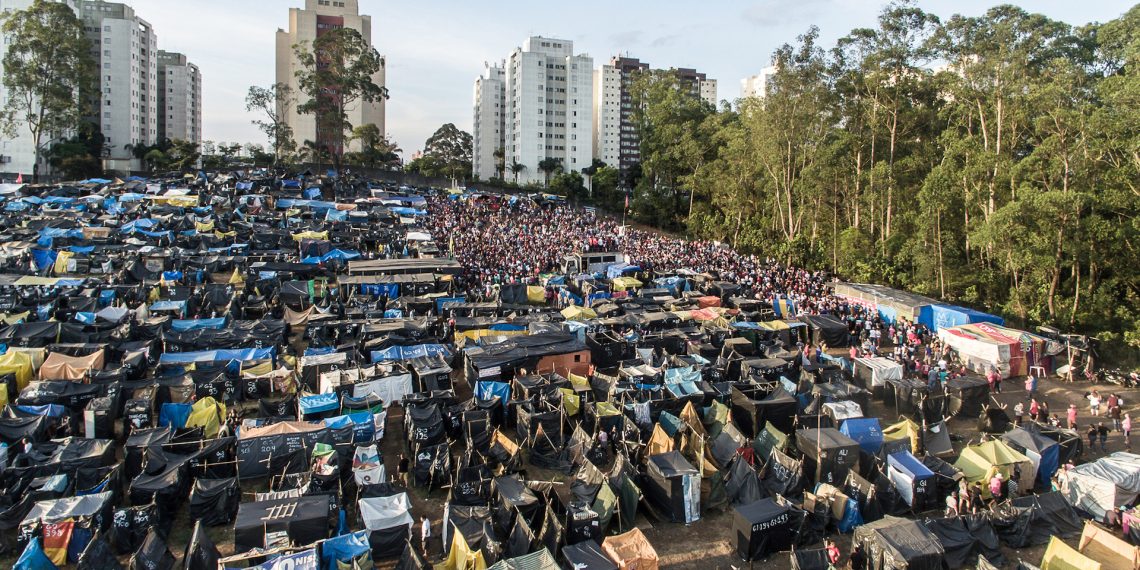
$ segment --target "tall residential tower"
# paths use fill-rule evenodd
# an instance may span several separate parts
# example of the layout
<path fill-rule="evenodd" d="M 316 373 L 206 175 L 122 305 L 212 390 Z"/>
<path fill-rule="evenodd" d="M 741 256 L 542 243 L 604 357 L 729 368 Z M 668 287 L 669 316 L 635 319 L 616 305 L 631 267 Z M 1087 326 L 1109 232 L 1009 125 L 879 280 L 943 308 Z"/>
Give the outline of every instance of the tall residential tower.
<path fill-rule="evenodd" d="M 529 38 L 507 58 L 503 74 L 505 111 L 499 138 L 492 132 L 497 123 L 489 119 L 479 98 L 480 89 L 491 86 L 486 73 L 476 81 L 477 103 L 473 138 L 481 145 L 478 154 L 489 156 L 494 152 L 494 142 L 504 149 L 504 165 L 508 171 L 516 163 L 522 166 L 516 177 L 519 183 L 542 183 L 547 177 L 539 165 L 547 158 L 556 160 L 564 171 L 578 171 L 592 164 L 593 84 L 593 59 L 585 54 L 574 55 L 572 41 L 534 36 Z M 494 170 L 493 162 L 487 163 L 484 158 L 474 158 L 479 164 L 475 173 L 483 179 Z M 483 100 L 490 102 L 495 98 L 487 95 Z M 514 179 L 516 174 L 511 172 L 508 179 Z"/>
<path fill-rule="evenodd" d="M 202 139 L 201 125 L 202 121 L 201 97 L 202 91 L 201 75 L 198 67 L 189 61 L 184 54 L 159 50 L 158 59 L 159 89 L 159 109 L 158 132 L 159 139 L 180 139 L 200 144 Z"/>
<path fill-rule="evenodd" d="M 478 178 L 486 180 L 496 177 L 512 180 L 513 174 L 508 174 L 504 145 L 506 98 L 504 63 L 497 65 L 485 64 L 484 72 L 475 80 L 474 95 L 473 165 L 473 173 Z M 495 152 L 501 150 L 504 156 L 497 157 Z"/>
<path fill-rule="evenodd" d="M 360 15 L 358 0 L 305 0 L 305 8 L 291 8 L 289 14 L 289 25 L 287 30 L 279 29 L 276 36 L 276 82 L 289 85 L 298 103 L 303 103 L 304 96 L 300 93 L 296 73 L 301 67 L 293 46 L 309 44 L 326 31 L 339 28 L 350 28 L 359 32 L 368 44 L 372 46 L 372 24 L 370 15 Z M 375 103 L 357 102 L 347 109 L 349 123 L 355 127 L 370 124 L 376 125 L 381 134 L 385 134 L 385 104 L 383 100 Z M 284 121 L 292 128 L 296 144 L 299 148 L 307 140 L 317 140 L 315 117 L 310 114 L 299 114 L 296 103 L 291 105 Z M 376 85 L 385 87 L 385 66 L 371 77 Z"/>

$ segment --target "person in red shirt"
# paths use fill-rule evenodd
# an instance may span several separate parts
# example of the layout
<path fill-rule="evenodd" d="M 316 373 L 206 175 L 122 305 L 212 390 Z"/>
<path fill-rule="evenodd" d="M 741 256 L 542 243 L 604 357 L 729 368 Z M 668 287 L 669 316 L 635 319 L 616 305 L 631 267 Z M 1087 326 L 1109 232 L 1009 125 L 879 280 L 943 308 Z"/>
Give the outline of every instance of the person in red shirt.
<path fill-rule="evenodd" d="M 831 539 L 827 539 L 825 543 L 825 549 L 829 563 L 833 566 L 837 566 L 840 558 L 840 551 L 835 542 Z"/>

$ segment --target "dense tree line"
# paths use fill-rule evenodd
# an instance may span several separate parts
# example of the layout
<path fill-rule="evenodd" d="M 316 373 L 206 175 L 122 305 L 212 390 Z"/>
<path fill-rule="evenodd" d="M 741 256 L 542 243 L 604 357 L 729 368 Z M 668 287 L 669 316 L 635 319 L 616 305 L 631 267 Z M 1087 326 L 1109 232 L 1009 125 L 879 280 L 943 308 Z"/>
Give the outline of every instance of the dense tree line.
<path fill-rule="evenodd" d="M 1076 27 L 1005 4 L 977 17 L 954 16 L 944 21 L 902 0 L 884 7 L 875 29 L 856 29 L 826 50 L 814 28 L 774 52 L 776 71 L 763 95 L 713 109 L 677 87 L 671 73 L 649 71 L 635 79 L 633 92 L 642 150 L 632 212 L 637 220 L 809 267 L 828 267 L 850 280 L 878 282 L 1003 312 L 1023 324 L 1046 323 L 1084 330 L 1140 347 L 1140 243 L 1140 5 L 1111 22 Z"/>

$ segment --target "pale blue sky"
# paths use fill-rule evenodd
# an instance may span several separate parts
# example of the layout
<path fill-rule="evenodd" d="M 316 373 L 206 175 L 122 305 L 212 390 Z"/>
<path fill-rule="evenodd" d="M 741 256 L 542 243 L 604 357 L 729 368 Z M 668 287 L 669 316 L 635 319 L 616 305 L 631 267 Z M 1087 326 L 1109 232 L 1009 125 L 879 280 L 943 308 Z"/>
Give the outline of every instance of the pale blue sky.
<path fill-rule="evenodd" d="M 422 147 L 427 137 L 443 123 L 452 122 L 466 131 L 472 127 L 472 85 L 484 62 L 501 60 L 530 34 L 573 40 L 576 51 L 592 55 L 596 65 L 624 52 L 656 67 L 694 67 L 719 81 L 719 99 L 738 98 L 740 79 L 768 65 L 772 51 L 782 43 L 789 42 L 813 24 L 819 26 L 824 47 L 854 28 L 872 26 L 885 1 L 877 0 L 658 0 L 626 1 L 578 0 L 573 2 L 445 0 L 400 1 L 360 0 L 361 12 L 372 16 L 374 45 L 388 58 L 387 83 L 391 94 L 387 114 L 387 131 L 408 154 Z M 250 84 L 269 85 L 274 81 L 274 32 L 287 25 L 288 7 L 303 5 L 303 0 L 124 0 L 157 29 L 160 49 L 185 52 L 201 69 L 204 79 L 204 139 L 231 142 L 265 142 L 244 110 L 244 94 Z M 1133 5 L 1122 0 L 1023 0 L 1017 5 L 1072 24 L 1111 20 Z M 973 0 L 919 0 L 919 6 L 945 19 L 955 13 L 977 15 L 1000 2 Z"/>

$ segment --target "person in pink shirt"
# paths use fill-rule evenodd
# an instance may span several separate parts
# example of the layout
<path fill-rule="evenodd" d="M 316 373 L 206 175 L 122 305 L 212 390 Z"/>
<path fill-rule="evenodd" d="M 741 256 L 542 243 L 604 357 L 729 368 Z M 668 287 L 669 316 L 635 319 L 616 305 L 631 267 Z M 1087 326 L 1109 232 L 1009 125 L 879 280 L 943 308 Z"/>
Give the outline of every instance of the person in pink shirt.
<path fill-rule="evenodd" d="M 1070 404 L 1070 405 L 1067 411 L 1067 421 L 1069 429 L 1076 429 L 1077 423 L 1077 408 L 1075 404 Z"/>

